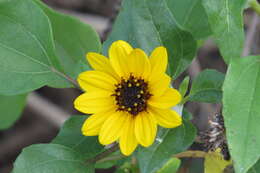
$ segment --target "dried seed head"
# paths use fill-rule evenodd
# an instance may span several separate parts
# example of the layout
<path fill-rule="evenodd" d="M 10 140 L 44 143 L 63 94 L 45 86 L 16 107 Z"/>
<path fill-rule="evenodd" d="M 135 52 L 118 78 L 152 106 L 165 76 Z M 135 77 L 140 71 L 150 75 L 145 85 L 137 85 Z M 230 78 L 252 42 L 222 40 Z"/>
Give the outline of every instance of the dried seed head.
<path fill-rule="evenodd" d="M 212 120 L 209 120 L 209 128 L 207 131 L 200 133 L 200 137 L 203 143 L 204 143 L 205 151 L 214 151 L 218 148 L 222 149 L 221 150 L 221 152 L 225 160 L 230 160 L 230 155 L 226 139 L 224 122 L 223 118 L 221 114 L 215 114 L 215 115 Z"/>

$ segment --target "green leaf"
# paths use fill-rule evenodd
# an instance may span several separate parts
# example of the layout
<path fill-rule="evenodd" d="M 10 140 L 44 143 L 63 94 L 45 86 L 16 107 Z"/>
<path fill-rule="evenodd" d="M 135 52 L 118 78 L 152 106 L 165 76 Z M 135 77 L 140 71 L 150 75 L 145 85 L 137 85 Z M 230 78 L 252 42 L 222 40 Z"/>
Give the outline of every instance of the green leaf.
<path fill-rule="evenodd" d="M 176 158 L 173 158 L 169 160 L 157 173 L 175 173 L 177 172 L 181 162 L 180 160 Z"/>
<path fill-rule="evenodd" d="M 202 0 L 166 0 L 169 7 L 169 8 L 175 17 L 176 20 L 180 26 L 191 33 L 197 39 L 202 39 L 210 35 L 212 31 L 211 30 L 209 24 L 207 15 L 203 6 L 202 5 Z"/>
<path fill-rule="evenodd" d="M 184 121 L 183 125 L 177 128 L 173 129 L 160 129 L 158 136 L 155 143 L 150 147 L 148 148 L 140 148 L 137 153 L 137 161 L 138 159 L 140 169 L 142 173 L 153 173 L 162 167 L 173 155 L 183 151 L 187 149 L 192 143 L 195 139 L 196 131 L 195 127 L 189 122 L 188 121 Z"/>
<path fill-rule="evenodd" d="M 225 75 L 215 70 L 204 70 L 195 78 L 192 84 L 191 90 L 189 96 L 188 96 L 190 101 L 207 102 L 213 103 L 220 102 L 221 102 L 222 96 L 222 86 L 225 76 Z"/>
<path fill-rule="evenodd" d="M 184 164 L 184 168 L 186 168 L 187 172 L 185 173 L 204 173 L 204 167 L 203 163 L 204 165 L 204 160 L 202 159 L 192 159 L 191 164 L 190 162 L 187 163 L 190 163 L 189 167 L 187 168 Z"/>
<path fill-rule="evenodd" d="M 260 153 L 260 136 L 256 133 L 260 131 L 259 121 L 260 123 L 260 108 L 259 104 L 260 98 L 260 56 L 250 56 L 245 58 L 237 59 L 233 59 L 230 64 L 228 70 L 224 84 L 223 89 L 223 111 L 228 143 L 232 158 L 234 161 L 236 173 L 246 173 L 251 166 L 259 159 Z"/>
<path fill-rule="evenodd" d="M 251 167 L 249 171 L 246 173 L 259 173 L 260 171 L 260 160 L 258 160 L 253 167 Z"/>
<path fill-rule="evenodd" d="M 243 10 L 246 0 L 203 0 L 203 5 L 209 18 L 209 22 L 216 42 L 220 49 L 220 51 L 226 63 L 230 63 L 229 62 L 231 58 L 239 58 L 242 52 L 244 41 L 243 18 L 242 14 Z"/>
<path fill-rule="evenodd" d="M 206 173 L 223 173 L 224 170 L 227 166 L 232 164 L 232 163 L 231 159 L 230 161 L 224 160 L 223 156 L 218 152 L 210 152 L 205 156 L 204 167 L 205 168 L 204 171 Z"/>
<path fill-rule="evenodd" d="M 0 117 L 0 130 L 3 129 L 9 128 L 20 116 L 26 103 L 26 98 L 27 94 L 22 94 L 24 95 L 8 96 L 0 96 L 0 110 L 1 114 Z"/>
<path fill-rule="evenodd" d="M 84 158 L 87 159 L 92 157 L 98 154 L 103 151 L 104 151 L 104 146 L 100 145 L 96 136 L 83 136 L 81 132 L 81 128 L 83 124 L 87 117 L 88 116 L 73 116 L 65 122 L 62 128 L 57 136 L 52 142 L 52 143 L 59 144 L 66 146 L 73 149 L 74 150 L 81 153 Z"/>
<path fill-rule="evenodd" d="M 13 173 L 47 173 L 45 172 L 52 173 L 94 173 L 94 165 L 86 164 L 84 156 L 80 153 L 68 147 L 56 144 L 36 144 L 38 145 L 33 145 L 24 149 L 22 153 L 19 156 L 14 165 Z"/>
<path fill-rule="evenodd" d="M 51 26 L 49 20 L 42 10 L 31 0 L 2 0 L 0 3 L 0 62 L 1 65 L 0 70 L 0 81 L 6 81 L 1 83 L 0 88 L 0 93 L 5 95 L 10 94 L 14 95 L 31 91 L 45 85 L 59 84 L 59 86 L 72 86 L 59 76 L 63 71 L 55 54 L 54 43 L 52 36 Z"/>
<path fill-rule="evenodd" d="M 127 160 L 129 161 L 124 162 L 122 166 L 121 164 L 120 168 L 119 166 L 115 172 L 116 173 L 135 173 L 139 172 L 138 165 L 134 164 L 131 163 L 130 159 Z"/>
<path fill-rule="evenodd" d="M 192 113 L 191 115 L 191 111 L 190 113 L 186 108 L 183 108 L 182 117 L 183 119 L 188 120 L 192 120 L 193 118 Z"/>
<path fill-rule="evenodd" d="M 179 89 L 179 91 L 183 98 L 185 96 L 188 90 L 189 83 L 190 79 L 189 76 L 186 76 L 181 83 Z"/>
<path fill-rule="evenodd" d="M 95 168 L 100 169 L 107 169 L 113 167 L 115 164 L 116 166 L 117 161 L 115 160 L 109 160 L 111 161 L 106 161 L 101 163 L 97 163 L 95 164 Z"/>
<path fill-rule="evenodd" d="M 100 40 L 98 35 L 93 28 L 89 25 L 83 23 L 79 20 L 73 17 L 68 16 L 57 12 L 51 9 L 38 0 L 35 0 L 38 4 L 44 11 L 49 18 L 52 26 L 54 40 L 55 42 L 56 50 L 57 56 L 58 54 L 59 61 L 64 69 L 65 73 L 71 77 L 71 78 L 76 79 L 79 73 L 83 71 L 89 70 L 90 68 L 87 63 L 85 56 L 87 52 L 101 52 L 101 45 Z"/>
<path fill-rule="evenodd" d="M 106 52 L 113 41 L 120 40 L 124 40 L 130 43 L 134 47 L 141 48 L 146 51 L 146 53 L 150 54 L 152 50 L 158 46 L 162 45 L 166 47 L 168 51 L 169 57 L 169 62 L 168 71 L 171 76 L 177 77 L 180 73 L 184 71 L 191 62 L 195 55 L 196 51 L 196 42 L 190 33 L 183 30 L 179 28 L 174 16 L 171 10 L 167 0 L 123 0 L 122 8 L 116 21 L 111 34 L 108 39 L 104 44 L 104 52 Z"/>
<path fill-rule="evenodd" d="M 117 168 L 121 168 L 124 164 L 131 162 L 131 157 L 127 157 L 123 155 L 122 155 L 120 150 L 117 150 L 117 151 L 113 153 L 107 157 L 96 162 L 95 164 L 95 168 L 105 169 L 110 168 L 114 166 L 119 167 Z"/>
<path fill-rule="evenodd" d="M 31 146 L 26 148 L 19 156 L 15 163 L 14 173 L 42 173 L 46 172 L 51 173 L 90 173 L 94 173 L 94 164 L 87 163 L 87 160 L 94 157 L 104 150 L 104 147 L 99 144 L 96 137 L 87 137 L 82 135 L 81 130 L 82 125 L 88 116 L 73 116 L 65 122 L 57 137 L 53 140 L 51 144 L 40 144 Z"/>

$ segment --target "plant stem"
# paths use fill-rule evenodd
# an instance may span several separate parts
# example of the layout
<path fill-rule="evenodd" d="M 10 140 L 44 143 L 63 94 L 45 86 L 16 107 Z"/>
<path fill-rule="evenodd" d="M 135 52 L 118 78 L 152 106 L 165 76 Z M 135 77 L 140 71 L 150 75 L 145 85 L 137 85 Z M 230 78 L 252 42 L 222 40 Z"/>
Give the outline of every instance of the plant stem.
<path fill-rule="evenodd" d="M 97 163 L 102 163 L 108 161 L 120 160 L 121 159 L 125 157 L 125 155 L 124 157 L 121 153 L 120 155 L 113 155 L 109 157 L 106 157 L 97 161 Z"/>
<path fill-rule="evenodd" d="M 89 163 L 94 163 L 105 158 L 106 157 L 119 149 L 119 147 L 117 143 L 116 145 L 115 145 L 101 153 L 97 155 L 93 158 L 88 159 L 86 162 Z"/>
<path fill-rule="evenodd" d="M 69 82 L 76 88 L 80 90 L 83 90 L 81 88 L 75 80 L 63 73 L 59 71 L 54 68 L 51 68 L 51 70 L 57 74 L 65 79 Z"/>
<path fill-rule="evenodd" d="M 189 99 L 189 95 L 185 97 L 184 97 L 181 102 L 180 105 L 184 105 Z"/>
<path fill-rule="evenodd" d="M 259 15 L 260 15 L 260 5 L 257 0 L 250 0 L 249 3 L 250 7 Z"/>
<path fill-rule="evenodd" d="M 205 157 L 207 153 L 203 151 L 184 151 L 186 152 L 179 153 L 175 155 L 174 156 L 174 157 L 179 158 L 185 158 L 189 157 L 196 158 L 203 158 Z"/>

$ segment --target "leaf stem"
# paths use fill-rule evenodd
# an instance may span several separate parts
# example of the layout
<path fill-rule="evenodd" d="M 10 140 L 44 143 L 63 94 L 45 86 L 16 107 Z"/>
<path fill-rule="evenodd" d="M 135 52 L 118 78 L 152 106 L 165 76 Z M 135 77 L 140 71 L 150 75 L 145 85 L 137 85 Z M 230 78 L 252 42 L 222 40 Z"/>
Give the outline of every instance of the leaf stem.
<path fill-rule="evenodd" d="M 116 145 L 115 145 L 101 153 L 97 155 L 93 158 L 88 159 L 86 162 L 89 163 L 94 163 L 98 161 L 102 160 L 106 157 L 119 149 L 119 147 L 117 143 Z"/>
<path fill-rule="evenodd" d="M 189 151 L 182 152 L 175 155 L 174 156 L 174 157 L 179 158 L 185 158 L 189 157 L 196 158 L 204 158 L 207 154 L 206 152 L 202 151 L 197 151 L 199 150 L 195 151 L 187 150 Z"/>
<path fill-rule="evenodd" d="M 56 73 L 60 76 L 67 80 L 69 82 L 76 88 L 80 90 L 83 90 L 81 88 L 75 80 L 63 73 L 59 71 L 54 68 L 51 68 L 52 71 Z"/>
<path fill-rule="evenodd" d="M 257 0 L 250 0 L 249 3 L 250 7 L 259 15 L 260 15 L 260 5 Z"/>
<path fill-rule="evenodd" d="M 97 163 L 102 163 L 108 161 L 120 160 L 121 159 L 125 157 L 126 156 L 124 156 L 121 154 L 117 155 L 113 155 L 109 157 L 106 157 L 97 161 Z"/>
<path fill-rule="evenodd" d="M 180 104 L 183 105 L 189 100 L 189 95 L 185 97 L 184 97 L 181 102 Z"/>

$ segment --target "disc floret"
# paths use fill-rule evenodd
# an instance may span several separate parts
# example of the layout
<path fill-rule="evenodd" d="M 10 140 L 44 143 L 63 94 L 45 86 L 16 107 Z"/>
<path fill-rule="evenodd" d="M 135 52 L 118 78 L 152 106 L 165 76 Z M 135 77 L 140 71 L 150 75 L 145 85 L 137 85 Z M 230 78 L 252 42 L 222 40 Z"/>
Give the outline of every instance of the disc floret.
<path fill-rule="evenodd" d="M 136 77 L 132 75 L 127 79 L 121 79 L 120 83 L 116 84 L 115 87 L 116 87 L 115 92 L 112 96 L 114 96 L 118 107 L 117 110 L 120 111 L 125 111 L 133 115 L 136 115 L 141 112 L 147 110 L 147 100 L 153 95 L 149 92 L 148 87 L 148 82 L 141 78 Z"/>

